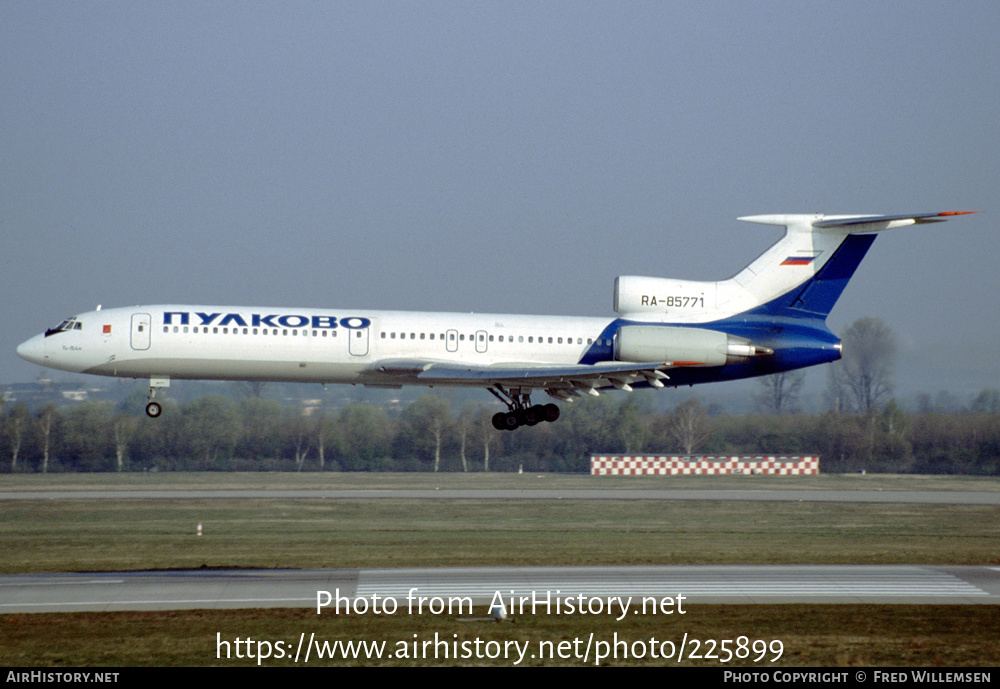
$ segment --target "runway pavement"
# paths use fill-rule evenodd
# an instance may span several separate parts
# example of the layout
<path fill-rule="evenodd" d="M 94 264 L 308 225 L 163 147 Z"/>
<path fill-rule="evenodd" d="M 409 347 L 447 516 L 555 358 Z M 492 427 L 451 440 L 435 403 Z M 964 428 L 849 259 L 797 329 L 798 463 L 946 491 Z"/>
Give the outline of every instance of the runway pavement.
<path fill-rule="evenodd" d="M 686 566 L 466 568 L 367 570 L 218 570 L 10 575 L 0 576 L 0 613 L 248 608 L 316 608 L 318 600 L 327 602 L 331 614 L 338 595 L 342 606 L 386 604 L 392 598 L 399 613 L 418 606 L 447 605 L 467 600 L 482 615 L 495 595 L 553 605 L 558 601 L 598 601 L 617 596 L 652 605 L 671 599 L 670 605 L 817 603 L 1000 604 L 1000 567 L 972 566 Z"/>

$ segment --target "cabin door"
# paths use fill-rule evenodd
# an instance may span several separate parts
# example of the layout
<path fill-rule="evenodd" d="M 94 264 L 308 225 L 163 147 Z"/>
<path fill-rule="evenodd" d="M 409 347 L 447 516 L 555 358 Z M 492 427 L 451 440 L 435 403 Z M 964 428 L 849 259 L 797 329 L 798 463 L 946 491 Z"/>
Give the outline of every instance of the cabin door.
<path fill-rule="evenodd" d="M 131 322 L 131 347 L 135 350 L 148 350 L 150 346 L 151 316 L 148 314 L 133 314 Z"/>
<path fill-rule="evenodd" d="M 370 328 L 366 327 L 358 329 L 346 329 L 349 337 L 349 351 L 351 355 L 358 356 L 367 356 L 369 349 L 369 332 Z"/>

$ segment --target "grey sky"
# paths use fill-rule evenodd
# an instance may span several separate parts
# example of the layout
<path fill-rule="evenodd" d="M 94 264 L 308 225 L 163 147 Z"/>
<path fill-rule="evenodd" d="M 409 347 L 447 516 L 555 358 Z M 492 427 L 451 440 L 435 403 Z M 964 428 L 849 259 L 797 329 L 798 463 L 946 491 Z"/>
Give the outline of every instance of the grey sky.
<path fill-rule="evenodd" d="M 1000 4 L 994 2 L 678 3 L 491 2 L 143 3 L 2 2 L 0 8 L 0 255 L 4 263 L 0 379 L 29 381 L 40 370 L 16 358 L 15 345 L 63 318 L 95 307 L 164 302 L 610 315 L 612 279 L 620 273 L 717 280 L 734 274 L 775 239 L 779 231 L 736 222 L 739 215 L 782 212 L 891 213 L 968 209 L 986 212 L 941 224 L 895 231 L 879 238 L 829 321 L 836 332 L 863 314 L 884 318 L 901 339 L 900 379 L 904 389 L 963 393 L 1000 384 L 995 198 L 1000 166 Z"/>

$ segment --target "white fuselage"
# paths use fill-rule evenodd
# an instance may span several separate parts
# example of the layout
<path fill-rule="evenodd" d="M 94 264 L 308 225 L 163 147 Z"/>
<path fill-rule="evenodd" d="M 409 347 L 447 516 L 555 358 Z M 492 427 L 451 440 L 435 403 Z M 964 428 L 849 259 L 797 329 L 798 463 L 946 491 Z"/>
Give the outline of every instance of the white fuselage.
<path fill-rule="evenodd" d="M 118 377 L 238 380 L 274 380 L 329 383 L 365 383 L 365 371 L 376 361 L 410 360 L 464 362 L 485 367 L 496 363 L 553 364 L 577 364 L 588 351 L 607 349 L 607 359 L 612 359 L 612 340 L 600 337 L 614 319 L 542 316 L 280 308 L 160 305 L 113 308 L 76 315 L 69 328 L 36 336 L 19 347 L 18 354 L 38 364 L 69 371 Z"/>

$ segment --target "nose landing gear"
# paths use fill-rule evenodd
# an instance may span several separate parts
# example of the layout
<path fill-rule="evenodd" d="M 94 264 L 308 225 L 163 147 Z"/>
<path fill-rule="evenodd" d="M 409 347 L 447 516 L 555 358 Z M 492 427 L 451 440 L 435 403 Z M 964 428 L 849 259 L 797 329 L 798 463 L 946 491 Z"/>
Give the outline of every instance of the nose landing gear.
<path fill-rule="evenodd" d="M 158 418 L 162 413 L 162 406 L 160 403 L 153 401 L 157 389 L 163 387 L 169 387 L 169 378 L 150 378 L 150 390 L 147 404 L 145 408 L 146 414 L 151 418 Z"/>

